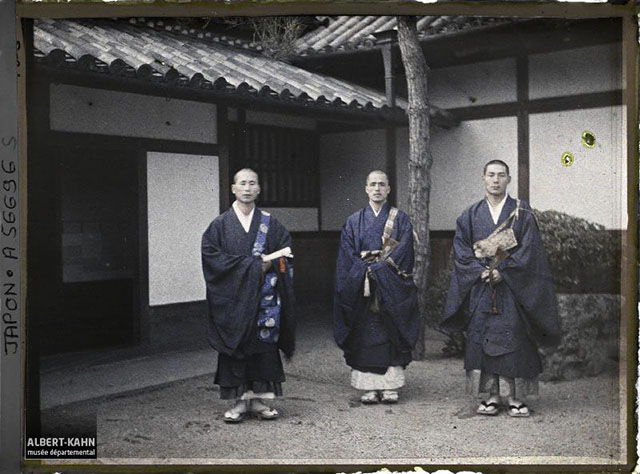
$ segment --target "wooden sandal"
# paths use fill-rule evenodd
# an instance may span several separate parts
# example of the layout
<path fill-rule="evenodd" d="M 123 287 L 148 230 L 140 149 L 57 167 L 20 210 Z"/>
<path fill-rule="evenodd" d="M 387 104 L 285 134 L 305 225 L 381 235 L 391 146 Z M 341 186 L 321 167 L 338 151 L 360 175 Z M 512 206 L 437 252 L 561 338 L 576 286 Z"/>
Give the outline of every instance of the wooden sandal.
<path fill-rule="evenodd" d="M 244 420 L 246 413 L 247 412 L 241 412 L 237 411 L 234 406 L 234 408 L 225 412 L 223 417 L 223 421 L 227 423 L 239 423 Z"/>
<path fill-rule="evenodd" d="M 490 402 L 482 401 L 476 411 L 476 413 L 483 415 L 490 416 L 496 416 L 499 412 L 499 407 L 498 403 L 494 402 Z"/>
<path fill-rule="evenodd" d="M 508 412 L 509 416 L 514 417 L 529 417 L 530 415 L 530 411 L 525 403 L 521 403 L 518 405 L 514 405 L 510 404 L 508 408 Z M 528 410 L 524 413 L 520 411 L 523 409 L 527 409 Z"/>
<path fill-rule="evenodd" d="M 278 418 L 279 414 L 277 410 L 268 406 L 261 402 L 256 402 L 260 405 L 257 407 L 253 406 L 257 403 L 253 402 L 251 404 L 251 413 L 259 419 L 264 420 L 273 420 Z"/>
<path fill-rule="evenodd" d="M 368 391 L 360 397 L 360 399 L 361 403 L 366 404 L 377 404 L 380 402 L 379 395 L 377 391 Z"/>
<path fill-rule="evenodd" d="M 398 392 L 393 390 L 383 390 L 381 393 L 381 402 L 384 404 L 394 404 L 398 403 L 399 397 Z"/>

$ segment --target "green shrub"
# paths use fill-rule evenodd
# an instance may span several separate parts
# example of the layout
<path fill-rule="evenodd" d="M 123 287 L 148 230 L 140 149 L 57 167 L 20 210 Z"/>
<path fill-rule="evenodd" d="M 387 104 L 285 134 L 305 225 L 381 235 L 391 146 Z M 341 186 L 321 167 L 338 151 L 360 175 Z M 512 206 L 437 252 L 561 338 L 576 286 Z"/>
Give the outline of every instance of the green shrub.
<path fill-rule="evenodd" d="M 606 230 L 603 226 L 556 211 L 543 211 L 534 210 L 549 261 L 557 293 L 619 293 L 620 277 L 620 235 Z"/>
<path fill-rule="evenodd" d="M 618 358 L 620 318 L 620 296 L 603 294 L 559 294 L 558 299 L 558 307 L 561 319 L 563 331 L 562 343 L 557 347 L 542 349 L 543 367 L 542 380 L 569 380 L 581 377 L 596 375 L 600 373 L 612 364 L 613 359 Z"/>

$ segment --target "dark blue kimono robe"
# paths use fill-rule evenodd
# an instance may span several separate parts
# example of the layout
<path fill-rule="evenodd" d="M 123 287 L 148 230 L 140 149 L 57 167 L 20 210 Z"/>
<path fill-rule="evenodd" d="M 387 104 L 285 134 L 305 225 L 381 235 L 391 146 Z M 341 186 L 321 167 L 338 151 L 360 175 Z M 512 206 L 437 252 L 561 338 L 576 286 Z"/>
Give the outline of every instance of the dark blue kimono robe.
<path fill-rule="evenodd" d="M 558 343 L 561 335 L 556 299 L 551 274 L 533 211 L 525 201 L 521 201 L 518 216 L 513 228 L 518 245 L 507 252 L 511 255 L 496 267 L 504 279 L 496 285 L 498 314 L 491 314 L 492 304 L 492 287 L 480 279 L 480 274 L 489 267 L 490 259 L 476 259 L 472 246 L 474 242 L 484 239 L 509 216 L 516 207 L 516 199 L 507 197 L 497 224 L 493 223 L 486 198 L 466 209 L 458 219 L 453 246 L 454 267 L 445 306 L 442 327 L 448 331 L 467 331 L 465 366 L 466 370 L 481 370 L 486 373 L 514 378 L 533 379 L 541 372 L 541 364 L 537 349 L 538 345 L 554 345 Z"/>
<path fill-rule="evenodd" d="M 337 344 L 343 349 L 346 363 L 358 371 L 384 374 L 389 366 L 406 366 L 411 360 L 411 350 L 416 343 L 419 331 L 419 315 L 416 288 L 411 277 L 402 277 L 386 262 L 366 263 L 359 257 L 362 250 L 378 250 L 382 248 L 382 237 L 390 206 L 385 204 L 377 217 L 369 205 L 349 217 L 343 227 L 336 267 L 336 284 L 334 298 L 334 334 Z M 413 241 L 413 228 L 407 215 L 399 210 L 390 236 L 400 243 L 389 256 L 401 270 L 409 274 L 413 271 L 414 258 Z M 367 268 L 371 268 L 371 297 L 364 297 L 364 282 Z M 375 293 L 380 310 L 372 310 L 371 305 Z"/>
<path fill-rule="evenodd" d="M 292 355 L 295 347 L 294 334 L 295 329 L 292 271 L 288 263 L 283 273 L 277 260 L 270 271 L 276 271 L 278 276 L 277 289 L 282 301 L 279 337 L 277 343 L 269 343 L 259 339 L 257 333 L 257 317 L 259 301 L 259 292 L 262 278 L 261 259 L 252 255 L 252 248 L 260 225 L 261 213 L 259 209 L 255 209 L 249 232 L 245 232 L 232 207 L 214 220 L 204 233 L 202 240 L 202 260 L 208 306 L 209 324 L 208 338 L 211 345 L 219 354 L 215 383 L 221 385 L 221 398 L 236 398 L 246 391 L 281 393 L 280 383 L 285 380 L 278 348 L 288 357 Z M 289 233 L 272 215 L 263 254 L 268 254 L 291 245 L 291 238 Z"/>

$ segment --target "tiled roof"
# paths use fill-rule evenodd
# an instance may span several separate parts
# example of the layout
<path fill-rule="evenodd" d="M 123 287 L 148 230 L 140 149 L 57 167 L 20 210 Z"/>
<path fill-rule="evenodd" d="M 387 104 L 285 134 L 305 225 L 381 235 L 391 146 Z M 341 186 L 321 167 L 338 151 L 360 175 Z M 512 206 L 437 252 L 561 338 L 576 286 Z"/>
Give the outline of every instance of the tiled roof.
<path fill-rule="evenodd" d="M 376 46 L 376 38 L 373 34 L 397 29 L 397 20 L 395 16 L 338 16 L 334 17 L 322 17 L 328 25 L 319 27 L 300 38 L 296 44 L 296 48 L 300 55 L 306 55 L 372 48 Z M 505 18 L 491 18 L 456 16 L 423 16 L 418 20 L 417 25 L 419 38 L 423 39 L 432 36 L 441 35 L 477 27 L 505 23 L 513 20 Z"/>
<path fill-rule="evenodd" d="M 207 28 L 207 23 L 212 19 L 202 18 L 198 19 L 190 18 L 164 18 L 142 17 L 129 18 L 129 22 L 134 25 L 144 26 L 161 31 L 171 32 L 181 35 L 188 35 L 192 37 L 207 41 L 213 41 L 219 44 L 260 52 L 263 51 L 263 47 L 259 43 L 245 37 L 229 33 L 234 33 L 233 22 L 222 23 L 228 27 L 220 31 L 215 29 Z M 216 23 L 220 24 L 220 18 Z M 201 20 L 196 22 L 193 20 Z"/>
<path fill-rule="evenodd" d="M 304 105 L 309 104 L 363 110 L 385 109 L 385 94 L 337 79 L 308 71 L 249 50 L 232 46 L 234 39 L 224 40 L 217 36 L 193 35 L 186 32 L 176 33 L 154 25 L 154 28 L 121 20 L 72 20 L 42 19 L 34 23 L 34 47 L 37 60 L 102 72 L 106 72 L 161 82 L 169 82 L 193 87 L 238 93 L 252 94 L 277 100 L 292 100 Z"/>

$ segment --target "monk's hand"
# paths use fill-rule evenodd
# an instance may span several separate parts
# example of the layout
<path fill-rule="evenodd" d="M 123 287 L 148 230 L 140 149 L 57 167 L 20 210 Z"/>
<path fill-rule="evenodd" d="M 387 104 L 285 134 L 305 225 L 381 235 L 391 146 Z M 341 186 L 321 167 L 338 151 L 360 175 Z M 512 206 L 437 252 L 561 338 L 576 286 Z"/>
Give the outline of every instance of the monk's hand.
<path fill-rule="evenodd" d="M 480 277 L 482 281 L 487 282 L 489 281 L 489 270 L 484 270 L 481 275 Z"/>
<path fill-rule="evenodd" d="M 502 276 L 498 270 L 494 269 L 491 276 L 494 284 L 501 282 L 503 280 Z"/>

